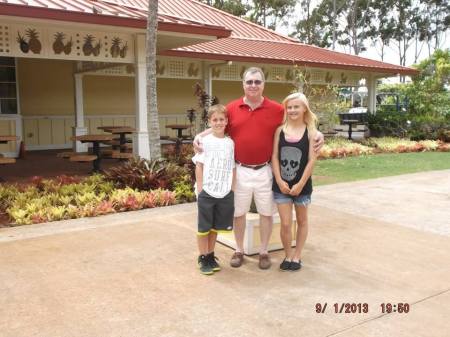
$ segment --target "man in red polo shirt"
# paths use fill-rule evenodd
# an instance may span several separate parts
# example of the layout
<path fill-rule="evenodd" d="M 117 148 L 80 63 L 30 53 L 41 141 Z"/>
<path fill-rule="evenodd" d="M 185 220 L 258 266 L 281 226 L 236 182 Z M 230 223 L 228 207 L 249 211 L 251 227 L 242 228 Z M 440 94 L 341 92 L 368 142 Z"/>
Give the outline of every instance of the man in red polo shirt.
<path fill-rule="evenodd" d="M 261 68 L 251 67 L 246 70 L 243 76 L 244 97 L 231 102 L 227 105 L 228 115 L 228 121 L 227 132 L 235 143 L 236 175 L 236 186 L 234 199 L 235 205 L 235 212 L 234 231 L 237 247 L 230 262 L 231 267 L 241 267 L 244 257 L 243 248 L 246 219 L 246 214 L 249 210 L 252 198 L 254 198 L 257 210 L 260 216 L 260 234 L 261 246 L 259 254 L 259 268 L 264 269 L 270 268 L 271 264 L 268 252 L 268 245 L 272 230 L 272 216 L 274 209 L 272 186 L 272 171 L 269 163 L 272 155 L 274 132 L 283 121 L 284 113 L 282 105 L 263 96 L 265 76 Z M 323 144 L 323 136 L 319 131 L 315 141 L 315 150 L 319 151 Z M 194 142 L 195 151 L 202 151 L 198 135 Z M 209 129 L 199 135 L 203 136 L 207 134 Z"/>

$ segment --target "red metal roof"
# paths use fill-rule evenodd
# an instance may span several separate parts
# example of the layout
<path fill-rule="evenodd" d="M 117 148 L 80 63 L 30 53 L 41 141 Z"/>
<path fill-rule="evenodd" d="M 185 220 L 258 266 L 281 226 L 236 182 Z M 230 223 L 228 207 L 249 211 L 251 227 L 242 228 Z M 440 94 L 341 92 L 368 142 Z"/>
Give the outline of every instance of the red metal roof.
<path fill-rule="evenodd" d="M 357 70 L 384 73 L 410 75 L 417 73 L 415 69 L 409 68 L 369 59 L 357 56 L 333 51 L 296 42 L 262 41 L 231 37 L 218 40 L 196 44 L 191 46 L 183 47 L 176 49 L 162 52 L 161 55 L 171 56 L 190 57 L 209 59 L 232 60 L 236 61 L 293 65 L 294 64 L 314 67 Z"/>
<path fill-rule="evenodd" d="M 307 65 L 313 67 L 350 69 L 355 70 L 408 75 L 417 73 L 414 69 L 391 64 L 302 44 L 291 38 L 287 37 L 265 28 L 193 0 L 159 0 L 158 29 L 162 30 L 209 35 L 220 37 L 229 37 L 164 52 L 160 55 L 166 55 L 210 59 L 231 60 L 261 63 L 292 64 Z M 0 5 L 0 15 L 11 15 L 100 24 L 131 27 L 146 29 L 147 0 L 1 0 Z"/>
<path fill-rule="evenodd" d="M 105 0 L 3 0 L 0 3 L 0 15 L 4 15 L 77 22 L 129 27 L 146 29 L 147 12 L 147 8 L 141 6 L 147 2 L 131 0 L 127 6 L 123 5 L 124 1 Z M 213 23 L 209 24 L 208 22 L 185 18 L 163 13 L 158 13 L 158 29 L 165 31 L 172 31 L 214 36 L 219 37 L 226 37 L 230 35 L 231 30 Z"/>

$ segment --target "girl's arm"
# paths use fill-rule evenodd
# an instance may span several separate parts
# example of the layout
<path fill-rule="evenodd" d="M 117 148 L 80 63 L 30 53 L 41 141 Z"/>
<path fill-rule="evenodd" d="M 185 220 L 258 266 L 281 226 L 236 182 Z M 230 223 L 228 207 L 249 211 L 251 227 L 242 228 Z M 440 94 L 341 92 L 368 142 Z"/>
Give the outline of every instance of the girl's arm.
<path fill-rule="evenodd" d="M 195 169 L 195 173 L 197 188 L 198 193 L 200 193 L 202 191 L 203 187 L 203 163 L 197 162 L 196 165 Z"/>
<path fill-rule="evenodd" d="M 273 152 L 271 162 L 272 169 L 275 181 L 279 187 L 281 192 L 285 194 L 289 194 L 290 193 L 290 189 L 288 184 L 281 177 L 280 169 L 280 165 L 278 157 L 279 151 L 278 149 L 280 132 L 281 132 L 282 126 L 281 126 L 277 128 L 277 129 L 274 136 L 273 147 Z"/>
<path fill-rule="evenodd" d="M 314 146 L 315 144 L 313 140 L 316 134 L 315 133 L 307 136 L 309 136 L 309 152 L 308 161 L 302 176 L 299 182 L 293 186 L 291 190 L 290 195 L 294 196 L 298 196 L 301 192 L 304 186 L 313 173 L 313 169 L 317 158 L 317 154 L 314 150 Z"/>

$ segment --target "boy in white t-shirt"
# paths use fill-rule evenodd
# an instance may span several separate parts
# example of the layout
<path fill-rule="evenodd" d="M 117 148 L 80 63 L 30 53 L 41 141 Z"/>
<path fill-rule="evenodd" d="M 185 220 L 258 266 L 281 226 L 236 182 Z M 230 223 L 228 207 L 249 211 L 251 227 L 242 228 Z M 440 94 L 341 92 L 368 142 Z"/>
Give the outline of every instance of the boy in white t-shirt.
<path fill-rule="evenodd" d="M 225 136 L 225 129 L 228 122 L 226 108 L 222 105 L 214 105 L 208 109 L 208 118 L 212 133 L 204 137 L 202 141 L 204 151 L 195 155 L 192 159 L 196 165 L 196 183 L 198 206 L 198 228 L 197 239 L 199 252 L 198 263 L 201 273 L 209 276 L 220 269 L 214 254 L 214 249 L 218 232 L 230 232 L 233 228 L 234 205 L 235 168 L 234 151 L 234 143 L 229 137 Z"/>

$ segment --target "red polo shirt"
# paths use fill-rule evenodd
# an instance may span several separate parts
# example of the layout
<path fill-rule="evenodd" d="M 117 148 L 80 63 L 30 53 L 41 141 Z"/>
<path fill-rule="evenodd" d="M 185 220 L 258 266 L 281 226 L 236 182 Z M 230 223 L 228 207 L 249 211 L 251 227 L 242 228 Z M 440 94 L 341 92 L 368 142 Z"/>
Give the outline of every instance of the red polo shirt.
<path fill-rule="evenodd" d="M 235 143 L 235 159 L 243 164 L 252 165 L 261 164 L 270 161 L 272 155 L 274 134 L 277 128 L 282 122 L 284 114 L 284 110 L 281 104 L 264 97 L 263 103 L 253 111 L 246 103 L 245 105 L 243 97 L 231 102 L 227 105 L 228 115 L 228 121 L 227 132 Z"/>

